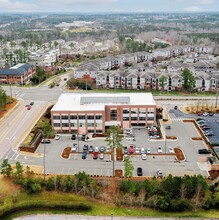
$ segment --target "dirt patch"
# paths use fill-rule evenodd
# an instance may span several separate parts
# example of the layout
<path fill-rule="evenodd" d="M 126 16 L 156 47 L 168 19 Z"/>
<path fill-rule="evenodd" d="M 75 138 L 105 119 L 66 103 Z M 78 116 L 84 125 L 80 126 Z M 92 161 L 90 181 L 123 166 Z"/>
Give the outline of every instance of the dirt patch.
<path fill-rule="evenodd" d="M 196 140 L 201 141 L 203 140 L 202 137 L 192 137 L 192 140 Z"/>
<path fill-rule="evenodd" d="M 177 160 L 181 161 L 185 160 L 185 157 L 182 150 L 179 148 L 174 148 L 174 151 L 176 155 Z"/>
<path fill-rule="evenodd" d="M 116 160 L 118 161 L 122 161 L 123 159 L 123 153 L 121 148 L 116 148 Z"/>
<path fill-rule="evenodd" d="M 217 179 L 215 178 L 219 177 L 219 170 L 211 170 L 210 169 L 209 174 L 212 180 L 213 179 Z"/>
<path fill-rule="evenodd" d="M 14 107 L 17 103 L 17 101 L 12 102 L 14 103 L 10 103 L 6 105 L 4 110 L 0 110 L 0 118 L 1 118 L 10 110 L 14 108 Z"/>
<path fill-rule="evenodd" d="M 71 149 L 71 147 L 67 147 L 63 150 L 62 155 L 62 156 L 64 159 L 68 159 L 70 155 Z"/>

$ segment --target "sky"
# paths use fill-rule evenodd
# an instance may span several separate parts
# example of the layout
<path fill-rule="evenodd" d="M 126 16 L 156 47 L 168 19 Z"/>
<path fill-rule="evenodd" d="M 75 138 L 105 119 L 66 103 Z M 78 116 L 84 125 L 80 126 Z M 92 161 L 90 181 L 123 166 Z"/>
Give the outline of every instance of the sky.
<path fill-rule="evenodd" d="M 0 12 L 114 12 L 112 13 L 121 12 L 206 12 L 214 12 L 219 11 L 219 0 L 0 0 Z"/>

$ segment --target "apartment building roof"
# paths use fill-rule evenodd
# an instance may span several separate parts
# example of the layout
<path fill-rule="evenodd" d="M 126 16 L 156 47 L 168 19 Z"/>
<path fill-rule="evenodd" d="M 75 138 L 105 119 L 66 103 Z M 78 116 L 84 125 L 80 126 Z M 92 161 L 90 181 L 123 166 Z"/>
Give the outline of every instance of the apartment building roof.
<path fill-rule="evenodd" d="M 29 69 L 30 68 L 35 66 L 30 64 L 26 64 L 20 63 L 22 64 L 17 64 L 17 65 L 12 67 L 9 69 L 0 69 L 0 75 L 21 75 L 28 71 Z"/>
<path fill-rule="evenodd" d="M 58 101 L 53 107 L 51 111 L 100 111 L 104 111 L 106 105 L 129 105 L 138 106 L 145 105 L 152 106 L 156 105 L 156 104 L 151 93 L 120 93 L 116 94 L 104 93 L 99 94 L 101 93 L 95 94 L 97 93 L 83 94 L 72 94 L 66 93 L 68 94 L 63 94 L 59 97 Z"/>

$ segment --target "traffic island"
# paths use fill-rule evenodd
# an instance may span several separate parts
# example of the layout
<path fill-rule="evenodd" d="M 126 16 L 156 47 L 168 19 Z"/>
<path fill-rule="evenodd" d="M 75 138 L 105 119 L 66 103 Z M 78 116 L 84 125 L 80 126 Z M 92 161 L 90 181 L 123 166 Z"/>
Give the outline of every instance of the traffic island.
<path fill-rule="evenodd" d="M 175 150 L 174 151 L 176 156 L 176 160 L 179 161 L 184 161 L 185 159 L 185 157 L 183 151 L 178 147 L 173 149 Z"/>
<path fill-rule="evenodd" d="M 68 147 L 64 148 L 64 149 L 62 153 L 62 158 L 66 159 L 70 159 L 69 158 L 71 151 L 71 147 Z"/>

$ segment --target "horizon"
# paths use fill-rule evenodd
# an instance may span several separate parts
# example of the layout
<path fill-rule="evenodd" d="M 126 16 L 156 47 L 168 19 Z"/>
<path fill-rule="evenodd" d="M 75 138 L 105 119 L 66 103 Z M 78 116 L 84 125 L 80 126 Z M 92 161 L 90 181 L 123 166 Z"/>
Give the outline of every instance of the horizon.
<path fill-rule="evenodd" d="M 63 1 L 55 0 L 0 0 L 1 10 L 0 8 L 0 13 L 93 13 L 157 13 L 200 13 L 219 12 L 219 1 L 215 0 L 134 0 L 136 1 L 130 0 L 61 0 Z"/>

